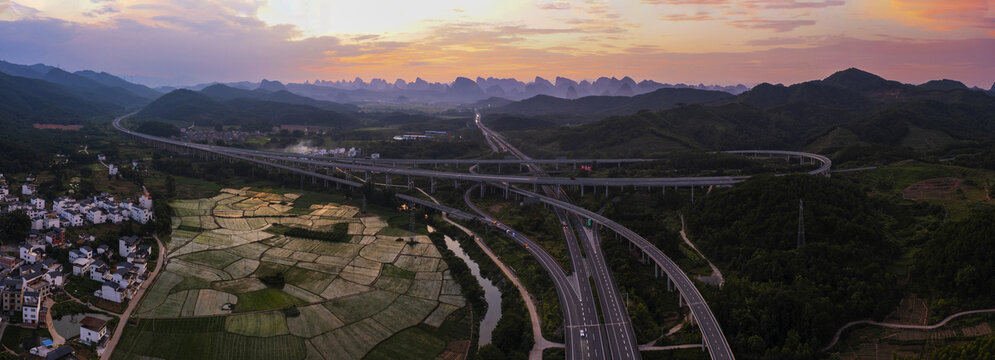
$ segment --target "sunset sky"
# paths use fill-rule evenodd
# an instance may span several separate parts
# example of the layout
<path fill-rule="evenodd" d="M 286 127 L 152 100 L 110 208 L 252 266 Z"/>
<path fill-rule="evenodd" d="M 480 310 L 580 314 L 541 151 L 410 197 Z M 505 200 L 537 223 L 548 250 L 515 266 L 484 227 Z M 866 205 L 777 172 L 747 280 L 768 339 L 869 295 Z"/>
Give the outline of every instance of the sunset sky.
<path fill-rule="evenodd" d="M 68 70 L 97 69 L 151 85 L 187 85 L 200 82 L 275 79 L 283 81 L 396 78 L 449 82 L 456 77 L 513 77 L 528 81 L 536 76 L 592 79 L 602 75 L 671 82 L 718 84 L 792 83 L 824 77 L 838 70 L 854 66 L 902 82 L 917 83 L 946 77 L 988 89 L 995 80 L 995 0 L 508 0 L 352 1 L 250 0 L 0 0 L 0 60 L 17 63 L 58 65 Z"/>

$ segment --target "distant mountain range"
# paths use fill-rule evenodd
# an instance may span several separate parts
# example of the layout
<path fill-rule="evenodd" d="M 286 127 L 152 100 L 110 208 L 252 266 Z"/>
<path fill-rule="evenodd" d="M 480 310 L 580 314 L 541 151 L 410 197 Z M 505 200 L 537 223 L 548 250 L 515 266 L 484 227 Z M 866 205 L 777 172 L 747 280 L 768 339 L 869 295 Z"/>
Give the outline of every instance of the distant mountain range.
<path fill-rule="evenodd" d="M 272 126 L 283 124 L 308 125 L 342 128 L 350 127 L 359 124 L 351 114 L 360 109 L 354 105 L 347 105 L 321 101 L 293 94 L 285 90 L 271 91 L 260 88 L 253 90 L 238 89 L 219 84 L 215 84 L 198 91 L 183 89 L 175 90 L 161 97 L 144 107 L 135 117 L 140 120 L 161 119 L 183 124 L 192 124 L 200 126 L 231 125 L 239 125 L 244 128 L 268 131 Z"/>
<path fill-rule="evenodd" d="M 507 136 L 518 141 L 527 152 L 593 156 L 595 151 L 604 156 L 652 156 L 675 150 L 699 149 L 708 150 L 748 148 L 799 149 L 829 154 L 856 145 L 896 147 L 927 151 L 938 150 L 957 141 L 985 141 L 995 137 L 995 92 L 971 89 L 956 81 L 938 80 L 919 85 L 901 84 L 852 67 L 825 78 L 787 86 L 763 84 L 736 96 L 716 96 L 711 100 L 702 96 L 687 100 L 683 106 L 656 100 L 657 109 L 640 102 L 621 109 L 630 110 L 639 107 L 647 110 L 623 116 L 613 116 L 573 127 L 558 127 L 555 120 L 570 116 L 578 117 L 600 108 L 612 112 L 612 99 L 596 97 L 557 101 L 540 97 L 494 107 L 484 121 L 501 130 L 525 130 Z"/>
<path fill-rule="evenodd" d="M 103 72 L 99 73 L 87 70 L 70 73 L 58 68 L 42 64 L 28 65 L 21 65 L 0 61 L 0 72 L 13 76 L 41 80 L 61 86 L 70 93 L 85 100 L 108 103 L 127 108 L 143 105 L 160 96 L 162 94 L 144 85 L 131 83 L 113 75 Z"/>

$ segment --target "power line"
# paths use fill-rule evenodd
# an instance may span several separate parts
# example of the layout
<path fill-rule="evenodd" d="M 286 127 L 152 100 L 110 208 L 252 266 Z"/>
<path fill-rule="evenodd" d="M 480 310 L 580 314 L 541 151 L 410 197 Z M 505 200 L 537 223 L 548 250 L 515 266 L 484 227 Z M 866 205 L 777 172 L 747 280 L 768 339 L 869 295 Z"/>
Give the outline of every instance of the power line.
<path fill-rule="evenodd" d="M 805 234 L 804 219 L 804 215 L 803 200 L 799 198 L 799 215 L 798 226 L 797 247 L 799 249 L 805 245 L 806 241 Z"/>

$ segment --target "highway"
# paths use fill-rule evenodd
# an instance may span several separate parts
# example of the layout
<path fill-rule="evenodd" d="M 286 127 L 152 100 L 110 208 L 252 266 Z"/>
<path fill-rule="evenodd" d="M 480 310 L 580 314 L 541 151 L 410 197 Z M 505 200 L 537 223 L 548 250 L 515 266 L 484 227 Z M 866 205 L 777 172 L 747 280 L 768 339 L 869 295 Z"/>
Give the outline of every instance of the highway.
<path fill-rule="evenodd" d="M 120 125 L 120 120 L 126 116 L 114 120 L 115 128 L 129 135 L 147 140 L 206 152 L 214 154 L 229 156 L 242 160 L 250 161 L 257 159 L 268 159 L 267 163 L 301 164 L 311 168 L 321 167 L 325 168 L 332 167 L 355 171 L 374 172 L 382 174 L 434 179 L 443 179 L 466 182 L 503 182 L 511 184 L 538 185 L 581 186 L 592 188 L 625 187 L 636 187 L 658 188 L 667 187 L 698 187 L 734 185 L 748 178 L 747 176 L 676 177 L 618 178 L 575 178 L 505 175 L 473 174 L 404 167 L 390 167 L 381 165 L 350 163 L 337 160 L 318 160 L 293 154 L 224 147 L 184 142 L 147 135 L 129 130 Z M 832 161 L 820 155 L 797 152 L 758 150 L 743 150 L 734 153 L 751 154 L 774 154 L 786 156 L 797 156 L 824 161 L 822 167 L 809 173 L 829 173 L 828 170 L 821 172 L 823 168 L 828 169 Z M 357 186 L 353 183 L 346 185 Z"/>
<path fill-rule="evenodd" d="M 562 200 L 509 186 L 504 184 L 532 185 L 535 191 L 541 185 L 600 187 L 700 187 L 718 185 L 732 185 L 748 178 L 744 176 L 661 178 L 570 178 L 542 176 L 541 168 L 531 164 L 532 160 L 518 151 L 500 136 L 481 126 L 491 144 L 516 154 L 520 159 L 509 162 L 519 164 L 529 164 L 536 176 L 473 174 L 381 165 L 389 158 L 378 162 L 346 162 L 336 159 L 314 159 L 299 155 L 197 144 L 161 138 L 128 130 L 121 125 L 121 120 L 133 114 L 128 114 L 114 120 L 113 127 L 130 136 L 156 144 L 204 152 L 213 156 L 224 157 L 288 171 L 353 187 L 362 187 L 362 183 L 327 175 L 332 168 L 397 176 L 404 176 L 472 182 L 480 186 L 487 183 L 505 187 L 508 191 L 535 198 L 582 219 L 589 218 L 632 242 L 652 259 L 676 286 L 701 328 L 705 345 L 713 359 L 725 360 L 734 358 L 718 323 L 693 283 L 667 256 L 639 235 L 611 220 Z M 593 300 L 588 300 L 578 284 L 576 288 L 552 257 L 534 242 L 502 224 L 498 223 L 498 227 L 516 235 L 511 236 L 523 245 L 550 273 L 563 306 L 568 359 L 600 358 L 598 351 L 607 349 L 612 357 L 629 353 L 618 344 L 633 344 L 634 336 L 607 327 L 603 339 L 600 325 L 590 325 L 587 317 L 589 312 L 578 303 L 593 304 Z M 583 268 L 584 276 L 592 276 L 599 295 L 613 293 L 617 297 L 605 296 L 598 297 L 608 324 L 629 324 L 624 321 L 613 321 L 623 319 L 624 304 L 620 304 L 609 270 L 597 264 L 605 262 L 597 247 L 597 234 L 584 229 L 580 241 L 589 255 L 584 266 L 575 266 L 575 270 Z M 783 157 L 797 157 L 822 164 L 809 174 L 829 175 L 832 162 L 824 156 L 800 152 L 773 150 L 741 150 L 729 152 L 750 156 Z M 474 207 L 490 224 L 494 221 Z M 589 336 L 581 337 L 579 331 L 583 329 Z M 311 170 L 325 168 L 326 174 Z M 566 221 L 572 227 L 577 219 Z M 447 160 L 433 160 L 428 163 L 443 162 Z M 468 202 L 469 190 L 463 196 Z M 639 350 L 631 350 L 637 358 Z M 601 340 L 607 341 L 607 347 L 603 346 Z M 552 195 L 561 193 L 557 189 Z"/>
<path fill-rule="evenodd" d="M 724 334 L 710 309 L 700 293 L 684 272 L 668 257 L 646 239 L 625 227 L 596 213 L 575 205 L 546 196 L 519 189 L 513 188 L 511 191 L 527 196 L 536 198 L 545 203 L 574 214 L 584 218 L 590 218 L 594 222 L 611 230 L 630 241 L 653 260 L 674 284 L 682 296 L 684 304 L 688 305 L 694 318 L 700 326 L 705 345 L 712 358 L 718 360 L 730 360 L 734 358 Z"/>
<path fill-rule="evenodd" d="M 535 242 L 514 229 L 498 221 L 477 207 L 471 200 L 471 195 L 477 185 L 468 189 L 464 194 L 464 200 L 473 212 L 477 213 L 483 222 L 500 230 L 523 246 L 539 263 L 548 273 L 553 282 L 563 313 L 565 349 L 566 359 L 572 360 L 579 359 L 601 359 L 590 352 L 591 346 L 585 346 L 585 340 L 581 335 L 581 331 L 588 332 L 598 327 L 585 325 L 583 320 L 586 315 L 582 314 L 577 301 L 578 296 L 566 274 L 555 259 L 544 249 Z"/>
<path fill-rule="evenodd" d="M 582 231 L 582 242 L 586 248 L 583 252 L 578 244 L 576 229 L 584 229 L 577 217 L 565 213 L 557 209 L 554 213 L 563 225 L 562 229 L 573 268 L 573 278 L 577 284 L 582 316 L 585 325 L 596 325 L 596 331 L 588 332 L 589 344 L 594 355 L 602 351 L 605 356 L 600 357 L 624 360 L 633 360 L 641 358 L 631 323 L 625 305 L 620 299 L 619 293 L 605 262 L 592 238 Z M 545 171 L 533 162 L 531 158 L 506 141 L 503 137 L 487 128 L 481 121 L 479 113 L 474 120 L 490 143 L 497 144 L 518 158 L 538 176 L 546 176 Z M 549 186 L 543 186 L 543 190 L 549 195 L 567 201 L 568 197 L 566 193 Z M 592 282 L 597 290 L 597 298 L 591 286 Z M 594 269 L 592 279 L 590 269 Z M 597 308 L 600 307 L 601 317 Z"/>

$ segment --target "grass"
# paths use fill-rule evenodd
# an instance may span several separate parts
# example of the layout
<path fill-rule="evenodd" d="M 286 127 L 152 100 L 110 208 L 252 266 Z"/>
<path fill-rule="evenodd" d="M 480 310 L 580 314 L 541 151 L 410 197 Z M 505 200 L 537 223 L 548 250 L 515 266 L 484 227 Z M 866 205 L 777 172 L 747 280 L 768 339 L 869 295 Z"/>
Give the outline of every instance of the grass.
<path fill-rule="evenodd" d="M 300 312 L 299 316 L 287 318 L 287 325 L 291 334 L 308 338 L 342 327 L 344 323 L 331 313 L 328 309 L 321 305 L 312 305 L 298 308 Z"/>
<path fill-rule="evenodd" d="M 222 269 L 243 258 L 223 250 L 211 250 L 207 251 L 202 251 L 183 255 L 177 258 L 190 262 L 203 265 L 218 269 Z"/>
<path fill-rule="evenodd" d="M 116 360 L 121 359 L 138 359 L 151 357 L 166 359 L 217 359 L 221 360 L 250 359 L 304 359 L 306 355 L 304 339 L 289 335 L 266 337 L 253 337 L 225 332 L 225 317 L 209 317 L 204 318 L 170 319 L 141 319 L 135 327 L 126 327 L 121 339 L 111 358 Z"/>
<path fill-rule="evenodd" d="M 375 291 L 367 293 L 336 299 L 322 304 L 347 324 L 355 322 L 378 313 L 389 306 L 399 295 L 384 291 Z"/>
<path fill-rule="evenodd" d="M 305 303 L 304 301 L 290 295 L 280 290 L 271 288 L 264 289 L 240 294 L 238 294 L 238 301 L 233 312 L 245 312 L 263 310 L 279 309 L 291 306 L 298 305 Z"/>
<path fill-rule="evenodd" d="M 21 349 L 21 345 L 22 341 L 29 338 L 45 337 L 49 337 L 48 331 L 43 329 L 27 329 L 16 326 L 8 325 L 3 334 L 3 338 L 0 341 L 3 345 L 12 350 L 19 352 L 23 350 L 25 351 L 29 349 Z M 37 339 L 32 341 L 28 344 L 37 344 Z"/>
<path fill-rule="evenodd" d="M 400 268 L 392 264 L 383 264 L 381 276 L 388 277 L 394 277 L 406 279 L 415 279 L 416 272 Z"/>
<path fill-rule="evenodd" d="M 377 360 L 382 359 L 386 360 L 397 359 L 433 359 L 437 356 L 442 353 L 445 348 L 445 342 L 437 337 L 418 327 L 412 327 L 395 334 L 391 337 L 377 345 L 374 349 L 365 356 L 364 359 Z"/>
<path fill-rule="evenodd" d="M 268 337 L 288 334 L 289 330 L 282 310 L 266 312 L 236 315 L 226 317 L 225 328 L 228 332 L 247 336 Z"/>

